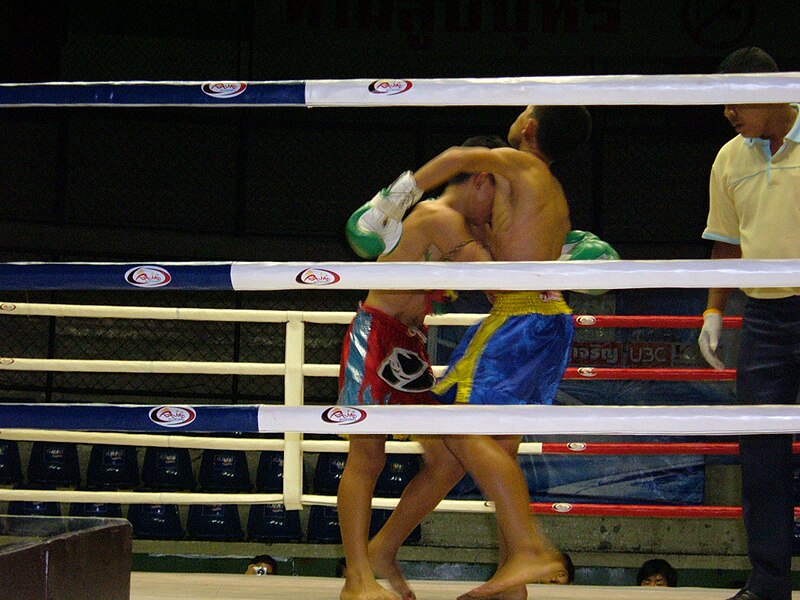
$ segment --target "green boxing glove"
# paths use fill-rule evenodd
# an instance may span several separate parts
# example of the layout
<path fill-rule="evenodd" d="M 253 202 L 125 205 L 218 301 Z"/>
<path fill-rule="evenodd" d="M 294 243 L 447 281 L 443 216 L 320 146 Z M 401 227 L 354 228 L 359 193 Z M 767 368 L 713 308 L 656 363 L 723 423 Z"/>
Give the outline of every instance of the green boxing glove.
<path fill-rule="evenodd" d="M 619 260 L 620 257 L 616 250 L 609 244 L 590 232 L 574 230 L 567 234 L 559 261 L 584 260 Z M 590 295 L 601 295 L 609 290 L 569 290 Z"/>
<path fill-rule="evenodd" d="M 561 253 L 562 257 L 567 254 L 579 243 L 590 238 L 595 239 L 599 239 L 596 235 L 590 232 L 581 230 L 570 230 L 566 236 L 562 246 Z"/>
<path fill-rule="evenodd" d="M 410 171 L 406 171 L 387 188 L 383 189 L 368 202 L 355 211 L 348 220 L 346 227 L 347 240 L 353 250 L 363 258 L 373 259 L 391 252 L 399 242 L 402 232 L 402 219 L 406 211 L 421 198 L 422 192 L 416 185 L 413 175 Z"/>

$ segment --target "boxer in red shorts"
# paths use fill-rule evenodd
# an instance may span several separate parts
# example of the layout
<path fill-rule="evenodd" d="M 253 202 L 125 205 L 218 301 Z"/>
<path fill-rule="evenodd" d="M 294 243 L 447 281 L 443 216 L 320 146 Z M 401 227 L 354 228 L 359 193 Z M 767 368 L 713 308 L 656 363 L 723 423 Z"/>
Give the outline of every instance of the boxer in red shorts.
<path fill-rule="evenodd" d="M 503 184 L 487 172 L 461 173 L 450 179 L 442 195 L 437 198 L 419 202 L 401 223 L 403 213 L 421 197 L 408 172 L 354 214 L 348 225 L 348 240 L 359 255 L 370 258 L 379 253 L 378 262 L 455 261 L 489 261 L 491 257 L 482 238 L 491 220 L 496 186 Z M 361 305 L 345 337 L 341 361 L 339 405 L 429 404 L 434 402 L 430 392 L 434 379 L 425 348 L 424 318 L 428 312 L 429 300 L 425 290 L 371 290 Z M 398 593 L 391 592 L 377 583 L 368 555 L 368 538 L 373 490 L 385 463 L 385 435 L 351 435 L 348 457 L 339 487 L 337 504 L 348 573 L 340 598 L 346 600 L 408 600 L 415 598 L 395 563 L 378 568 Z M 446 495 L 455 474 L 464 472 L 461 465 L 439 439 L 428 437 L 419 440 L 425 449 L 425 461 L 419 473 L 406 487 L 425 494 Z M 498 147 L 506 145 L 500 138 L 480 137 L 466 141 L 471 146 Z M 394 213 L 395 219 L 386 218 L 387 212 Z"/>

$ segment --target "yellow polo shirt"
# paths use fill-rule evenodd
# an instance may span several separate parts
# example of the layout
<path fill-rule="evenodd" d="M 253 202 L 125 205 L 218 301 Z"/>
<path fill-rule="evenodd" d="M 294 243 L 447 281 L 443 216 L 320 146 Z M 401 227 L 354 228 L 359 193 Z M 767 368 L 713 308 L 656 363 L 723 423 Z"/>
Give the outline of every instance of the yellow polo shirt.
<path fill-rule="evenodd" d="M 741 246 L 743 259 L 800 259 L 800 111 L 793 127 L 784 139 L 784 144 L 774 156 L 770 153 L 768 140 L 738 136 L 727 143 L 720 149 L 712 168 L 710 180 L 710 204 L 707 225 L 702 238 Z M 742 288 L 747 295 L 756 298 L 772 299 L 800 295 L 800 287 L 790 288 Z"/>

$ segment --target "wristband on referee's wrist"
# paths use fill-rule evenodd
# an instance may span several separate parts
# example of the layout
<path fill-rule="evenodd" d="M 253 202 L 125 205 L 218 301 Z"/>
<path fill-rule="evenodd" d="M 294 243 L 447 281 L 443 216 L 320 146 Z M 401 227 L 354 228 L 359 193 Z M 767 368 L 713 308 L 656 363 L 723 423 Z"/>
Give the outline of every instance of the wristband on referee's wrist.
<path fill-rule="evenodd" d="M 704 319 L 707 315 L 711 314 L 714 314 L 722 316 L 722 311 L 718 309 L 714 308 L 710 308 L 706 310 L 705 310 L 702 315 Z"/>

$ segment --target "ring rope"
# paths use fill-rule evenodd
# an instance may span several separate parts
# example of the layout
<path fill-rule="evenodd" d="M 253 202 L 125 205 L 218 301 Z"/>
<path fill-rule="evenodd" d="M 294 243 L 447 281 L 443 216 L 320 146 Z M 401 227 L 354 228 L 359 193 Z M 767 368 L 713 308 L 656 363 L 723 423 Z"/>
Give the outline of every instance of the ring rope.
<path fill-rule="evenodd" d="M 152 361 L 81 359 L 35 359 L 11 357 L 0 357 L 0 370 L 19 371 L 36 371 L 171 374 L 249 375 L 286 375 L 286 365 L 281 363 L 205 362 L 201 361 Z M 668 368 L 662 369 L 642 368 L 568 367 L 562 379 L 569 380 L 591 379 L 602 380 L 649 380 L 672 381 L 734 381 L 735 369 L 716 370 L 709 368 Z M 302 366 L 302 375 L 309 377 L 338 377 L 339 367 L 335 365 L 309 363 Z M 438 365 L 433 368 L 434 375 L 440 376 L 444 371 L 446 366 Z"/>
<path fill-rule="evenodd" d="M 333 324 L 348 324 L 353 316 L 352 312 L 321 313 L 310 311 L 269 311 L 226 309 L 196 309 L 144 307 L 87 306 L 2 302 L 0 306 L 0 315 L 105 318 L 144 318 L 205 321 L 212 320 L 279 323 L 299 320 L 303 322 Z M 267 375 L 285 375 L 287 366 L 281 363 L 103 360 L 51 359 L 0 357 L 0 370 L 31 371 L 153 373 L 168 374 Z M 735 369 L 718 370 L 706 368 L 662 369 L 571 367 L 565 371 L 565 379 L 696 381 L 731 381 L 735 379 Z M 607 327 L 695 328 L 702 325 L 702 317 L 576 315 L 572 319 L 580 327 Z M 470 314 L 431 316 L 425 321 L 431 325 L 469 325 L 486 315 Z M 338 377 L 339 365 L 306 363 L 301 366 L 302 376 L 315 377 Z M 725 317 L 723 325 L 729 328 L 741 326 L 741 317 Z M 434 374 L 442 375 L 445 366 L 434 366 Z"/>
<path fill-rule="evenodd" d="M 531 514 L 568 514 L 584 516 L 612 516 L 635 517 L 678 518 L 725 518 L 730 519 L 741 518 L 742 511 L 740 506 L 688 505 L 684 506 L 660 505 L 598 504 L 590 503 L 575 503 L 557 502 L 555 503 L 530 503 Z M 794 512 L 796 518 L 800 517 L 800 507 L 795 507 Z"/>
<path fill-rule="evenodd" d="M 800 432 L 800 405 L 679 406 L 563 405 L 478 405 L 362 406 L 246 405 L 170 406 L 114 405 L 0 403 L 0 430 L 5 428 L 146 432 L 178 428 L 189 433 L 212 433 L 222 431 L 234 431 L 244 433 L 384 434 L 395 433 L 418 435 L 474 434 L 489 435 L 624 435 L 629 436 L 748 435 Z M 297 453 L 301 452 L 301 441 L 296 439 Z"/>
<path fill-rule="evenodd" d="M 248 82 L 238 81 L 134 81 L 11 83 L 0 84 L 0 107 L 59 106 L 124 107 L 181 106 L 223 107 L 280 106 L 334 107 L 339 106 L 501 106 L 538 104 L 561 105 L 693 105 L 741 103 L 790 102 L 797 100 L 800 73 L 786 72 L 762 74 L 634 75 L 612 75 L 476 78 L 305 80 Z"/>
<path fill-rule="evenodd" d="M 115 433 L 32 429 L 1 429 L 0 440 L 61 442 L 66 443 L 164 447 L 171 448 L 236 450 L 249 451 L 283 451 L 284 439 L 213 437 L 199 437 L 184 435 Z M 588 455 L 738 455 L 740 444 L 732 442 L 522 442 L 517 454 L 526 455 L 555 454 Z M 346 453 L 349 448 L 349 441 L 345 439 L 302 440 L 302 451 L 310 453 Z M 385 448 L 388 454 L 420 454 L 424 451 L 418 442 L 387 440 Z M 800 454 L 800 442 L 792 442 L 793 454 Z"/>
<path fill-rule="evenodd" d="M 739 444 L 734 442 L 664 442 L 652 443 L 648 442 L 598 443 L 570 442 L 566 443 L 558 442 L 543 442 L 541 450 L 541 454 L 566 454 L 605 455 L 733 455 L 739 454 Z M 795 454 L 800 454 L 800 442 L 793 442 L 791 451 Z"/>
<path fill-rule="evenodd" d="M 218 504 L 282 504 L 282 494 L 240 493 L 147 492 L 7 489 L 0 489 L 0 501 L 13 501 L 60 502 L 131 504 Z M 644 517 L 667 518 L 740 518 L 742 513 L 741 506 L 609 504 L 558 502 L 531 502 L 529 506 L 531 514 L 547 515 Z M 451 500 L 445 499 L 433 510 L 451 512 L 489 513 L 494 511 L 493 502 L 481 500 Z M 336 497 L 304 493 L 301 497 L 303 504 L 322 506 L 336 506 Z M 394 509 L 399 502 L 399 498 L 376 498 L 372 502 L 372 507 L 379 509 Z M 800 517 L 800 507 L 794 507 L 795 517 Z"/>
<path fill-rule="evenodd" d="M 217 309 L 84 305 L 33 303 L 0 302 L 0 315 L 138 319 L 251 322 L 279 323 L 288 321 L 288 315 L 297 311 L 256 310 L 248 309 Z M 573 322 L 577 327 L 662 328 L 700 328 L 704 322 L 702 316 L 625 315 L 597 315 L 581 314 L 573 316 Z M 299 311 L 304 322 L 319 324 L 348 324 L 355 315 L 354 311 L 327 312 Z M 453 325 L 468 326 L 483 318 L 487 314 L 467 313 L 453 313 L 440 315 L 427 315 L 425 321 L 426 325 Z M 727 316 L 722 319 L 724 328 L 741 328 L 742 318 L 738 316 Z"/>
<path fill-rule="evenodd" d="M 513 262 L 401 262 L 283 263 L 247 262 L 215 263 L 211 262 L 143 264 L 129 263 L 0 263 L 0 290 L 114 290 L 155 289 L 261 291 L 329 287 L 333 289 L 449 289 L 476 290 L 492 289 L 515 290 L 617 289 L 672 288 L 800 287 L 800 259 L 706 259 L 702 260 L 613 260 Z"/>
<path fill-rule="evenodd" d="M 665 381 L 734 381 L 736 373 L 735 369 L 728 369 L 718 370 L 710 368 L 613 368 L 591 367 L 567 367 L 563 379 L 569 380 L 584 379 L 609 380 L 642 380 Z"/>

